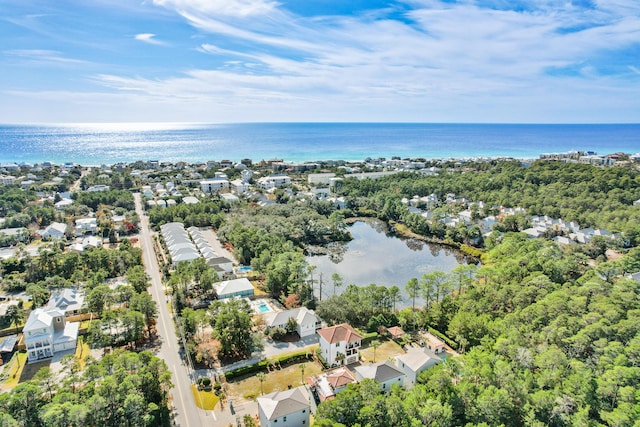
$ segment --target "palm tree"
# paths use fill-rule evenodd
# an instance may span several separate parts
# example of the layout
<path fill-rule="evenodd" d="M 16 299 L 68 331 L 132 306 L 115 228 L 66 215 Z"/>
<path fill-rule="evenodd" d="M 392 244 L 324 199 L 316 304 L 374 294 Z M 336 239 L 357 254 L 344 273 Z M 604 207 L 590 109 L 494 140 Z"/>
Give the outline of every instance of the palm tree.
<path fill-rule="evenodd" d="M 336 355 L 335 359 L 342 365 L 346 357 L 346 355 L 340 352 L 339 351 Z"/>
<path fill-rule="evenodd" d="M 304 375 L 306 367 L 306 365 L 305 363 L 301 363 L 299 366 L 299 367 L 301 371 L 301 383 L 304 384 Z"/>
<path fill-rule="evenodd" d="M 264 394 L 263 389 L 263 384 L 266 379 L 266 374 L 263 372 L 259 372 L 256 376 L 260 382 L 261 394 L 262 395 Z"/>
<path fill-rule="evenodd" d="M 372 341 L 371 341 L 370 345 L 373 349 L 373 361 L 375 364 L 376 354 L 376 349 L 380 346 L 380 342 L 378 340 L 374 340 Z"/>

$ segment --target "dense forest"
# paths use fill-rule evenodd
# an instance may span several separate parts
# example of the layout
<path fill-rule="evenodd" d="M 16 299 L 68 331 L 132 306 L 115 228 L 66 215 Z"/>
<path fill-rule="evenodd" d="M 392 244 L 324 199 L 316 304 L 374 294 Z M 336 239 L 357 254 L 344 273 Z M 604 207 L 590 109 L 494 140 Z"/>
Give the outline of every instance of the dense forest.
<path fill-rule="evenodd" d="M 8 427 L 27 426 L 93 426 L 97 427 L 122 426 L 140 427 L 147 426 L 170 426 L 170 416 L 167 403 L 171 384 L 171 376 L 164 361 L 154 356 L 148 350 L 139 353 L 117 350 L 111 354 L 107 354 L 98 361 L 92 360 L 83 369 L 73 355 L 68 356 L 63 360 L 65 380 L 60 382 L 50 368 L 43 368 L 30 380 L 19 384 L 9 393 L 0 394 L 0 425 Z"/>
<path fill-rule="evenodd" d="M 318 310 L 332 322 L 349 321 L 371 330 L 381 323 L 398 321 L 403 327 L 438 330 L 463 354 L 424 372 L 411 390 L 394 389 L 390 394 L 379 394 L 375 385 L 363 381 L 318 406 L 316 426 L 578 426 L 636 426 L 640 419 L 640 333 L 640 283 L 628 275 L 640 270 L 640 209 L 632 205 L 640 196 L 640 174 L 632 168 L 597 168 L 585 165 L 537 162 L 526 168 L 513 161 L 491 164 L 473 164 L 434 176 L 420 177 L 410 173 L 374 180 L 346 180 L 344 188 L 348 209 L 405 224 L 421 234 L 445 238 L 452 234 L 438 225 L 416 219 L 400 201 L 406 197 L 453 193 L 470 201 L 485 201 L 488 215 L 492 206 L 524 207 L 528 214 L 546 215 L 579 222 L 581 226 L 603 227 L 623 235 L 622 241 L 595 239 L 591 244 L 560 246 L 546 238 L 532 239 L 521 233 L 492 234 L 480 266 L 456 287 L 454 277 L 440 272 L 410 280 L 405 287 L 408 293 L 423 296 L 432 291 L 434 283 L 447 284 L 446 296 L 425 301 L 425 306 L 389 313 L 393 292 L 377 290 L 375 285 L 361 288 L 349 287 L 340 295 L 320 303 Z M 440 203 L 434 208 L 454 212 L 463 208 Z M 620 256 L 605 257 L 607 247 L 618 249 Z M 367 323 L 358 320 L 370 311 Z"/>
<path fill-rule="evenodd" d="M 446 194 L 451 193 L 473 202 L 484 202 L 487 207 L 481 214 L 490 214 L 492 209 L 499 206 L 524 208 L 529 215 L 545 215 L 579 223 L 581 227 L 601 227 L 613 232 L 621 232 L 631 247 L 640 242 L 640 210 L 631 204 L 640 197 L 640 172 L 632 167 L 620 167 L 598 168 L 589 165 L 542 161 L 536 161 L 526 168 L 518 161 L 496 161 L 492 162 L 467 163 L 462 167 L 443 170 L 436 176 L 420 176 L 414 173 L 401 173 L 375 180 L 367 179 L 363 180 L 351 179 L 345 180 L 342 192 L 347 199 L 347 208 L 386 220 L 403 221 L 418 233 L 444 238 L 446 234 L 452 235 L 455 229 L 449 229 L 438 223 L 430 224 L 418 215 L 409 213 L 407 207 L 401 203 L 401 199 L 437 194 L 441 202 Z M 437 214 L 456 209 L 456 206 L 445 206 L 441 203 L 435 211 Z"/>

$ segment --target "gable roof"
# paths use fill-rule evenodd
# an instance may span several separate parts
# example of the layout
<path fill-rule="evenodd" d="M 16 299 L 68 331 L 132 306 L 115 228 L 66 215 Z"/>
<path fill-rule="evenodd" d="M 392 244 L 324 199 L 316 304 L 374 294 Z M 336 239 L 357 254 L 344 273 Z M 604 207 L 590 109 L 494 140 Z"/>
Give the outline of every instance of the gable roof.
<path fill-rule="evenodd" d="M 66 288 L 52 295 L 47 305 L 47 309 L 58 309 L 62 311 L 71 311 L 80 309 L 84 302 L 84 294 L 76 289 Z"/>
<path fill-rule="evenodd" d="M 270 327 L 278 325 L 286 324 L 290 318 L 294 318 L 299 325 L 311 322 L 315 324 L 317 317 L 313 311 L 303 307 L 297 308 L 278 312 L 269 312 L 264 314 L 265 326 Z"/>
<path fill-rule="evenodd" d="M 345 341 L 349 343 L 361 340 L 362 336 L 357 333 L 349 324 L 345 323 L 338 325 L 334 326 L 320 329 L 317 332 L 322 338 L 330 344 L 333 344 L 338 342 Z"/>
<path fill-rule="evenodd" d="M 254 288 L 250 281 L 246 278 L 239 278 L 241 279 L 236 279 L 219 282 L 213 285 L 215 288 L 218 295 L 223 295 L 232 294 L 237 292 L 250 291 L 254 291 Z"/>
<path fill-rule="evenodd" d="M 37 308 L 31 312 L 23 329 L 23 332 L 37 330 L 50 327 L 52 325 L 54 317 L 64 317 L 64 313 L 58 310 L 54 309 L 50 310 L 46 310 L 43 308 Z"/>
<path fill-rule="evenodd" d="M 427 348 L 410 348 L 406 353 L 396 357 L 397 360 L 402 362 L 412 370 L 412 371 L 417 372 L 423 367 L 431 361 L 435 361 L 435 363 L 439 363 L 443 360 Z"/>
<path fill-rule="evenodd" d="M 293 413 L 300 411 L 304 409 L 309 409 L 309 403 L 299 388 L 290 389 L 290 390 L 274 392 L 257 398 L 258 404 L 266 416 L 268 420 L 272 420 Z"/>
<path fill-rule="evenodd" d="M 388 361 L 375 364 L 362 365 L 354 368 L 359 375 L 366 379 L 367 378 L 373 379 L 377 382 L 381 383 L 401 376 L 405 376 L 403 372 L 394 366 Z"/>

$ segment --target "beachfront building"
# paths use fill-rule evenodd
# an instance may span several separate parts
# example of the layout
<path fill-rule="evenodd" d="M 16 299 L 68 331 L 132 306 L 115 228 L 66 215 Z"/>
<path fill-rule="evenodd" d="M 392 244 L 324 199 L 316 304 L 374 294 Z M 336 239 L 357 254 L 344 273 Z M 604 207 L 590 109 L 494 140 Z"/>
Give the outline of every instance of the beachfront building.
<path fill-rule="evenodd" d="M 356 380 L 360 382 L 366 379 L 372 379 L 379 384 L 381 391 L 388 392 L 393 385 L 403 386 L 405 380 L 405 376 L 404 372 L 395 366 L 389 361 L 385 361 L 383 362 L 360 365 L 354 368 Z"/>
<path fill-rule="evenodd" d="M 256 398 L 259 409 L 260 427 L 295 427 L 308 426 L 310 419 L 310 404 L 303 387 L 299 387 L 283 391 L 278 391 Z"/>
<path fill-rule="evenodd" d="M 298 335 L 302 338 L 315 334 L 316 330 L 321 327 L 322 321 L 315 313 L 313 310 L 310 310 L 305 307 L 302 307 L 289 310 L 276 312 L 269 312 L 263 315 L 266 328 L 281 328 L 285 329 L 289 319 L 293 318 L 296 322 Z"/>
<path fill-rule="evenodd" d="M 215 289 L 219 299 L 224 299 L 236 297 L 246 297 L 254 295 L 254 288 L 250 281 L 246 278 L 241 278 L 239 279 L 228 280 L 216 283 L 213 285 Z"/>
<path fill-rule="evenodd" d="M 28 363 L 32 363 L 44 359 L 51 358 L 57 352 L 75 349 L 78 335 L 79 323 L 67 323 L 63 312 L 56 309 L 51 310 L 46 308 L 37 308 L 31 312 L 23 329 L 24 343 L 27 351 Z"/>
<path fill-rule="evenodd" d="M 322 356 L 329 366 L 356 363 L 359 359 L 359 350 L 361 346 L 362 336 L 356 332 L 354 328 L 346 323 L 317 330 L 319 337 L 319 342 Z"/>
<path fill-rule="evenodd" d="M 442 359 L 430 350 L 426 348 L 418 348 L 412 347 L 406 353 L 396 357 L 396 365 L 404 374 L 404 385 L 406 389 L 414 386 L 417 380 L 418 375 L 422 372 L 437 364 L 442 362 Z"/>

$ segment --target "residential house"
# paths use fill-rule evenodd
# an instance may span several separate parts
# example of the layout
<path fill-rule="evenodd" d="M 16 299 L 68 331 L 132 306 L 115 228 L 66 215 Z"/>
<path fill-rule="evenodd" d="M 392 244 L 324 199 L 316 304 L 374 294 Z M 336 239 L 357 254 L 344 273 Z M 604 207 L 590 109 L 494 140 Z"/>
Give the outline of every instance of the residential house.
<path fill-rule="evenodd" d="M 260 427 L 298 427 L 310 425 L 310 405 L 303 388 L 298 387 L 284 391 L 278 391 L 256 398 L 259 409 Z"/>
<path fill-rule="evenodd" d="M 58 292 L 52 294 L 46 307 L 49 310 L 57 310 L 63 313 L 67 316 L 78 314 L 83 311 L 86 307 L 84 303 L 85 299 L 84 294 L 81 290 L 69 288 L 66 288 Z"/>
<path fill-rule="evenodd" d="M 388 392 L 394 384 L 401 386 L 404 384 L 405 378 L 404 372 L 395 366 L 389 361 L 382 361 L 384 362 L 366 364 L 358 366 L 354 368 L 356 380 L 360 382 L 366 379 L 372 379 L 380 385 L 381 391 Z"/>
<path fill-rule="evenodd" d="M 429 349 L 412 347 L 406 353 L 396 357 L 396 366 L 405 374 L 404 383 L 405 388 L 409 388 L 415 385 L 417 378 L 420 373 L 437 364 L 443 361 L 442 359 Z"/>
<path fill-rule="evenodd" d="M 437 355 L 442 354 L 446 352 L 446 347 L 445 343 L 441 339 L 429 332 L 425 332 L 423 336 L 424 340 L 424 345 L 427 349 L 431 351 Z"/>
<path fill-rule="evenodd" d="M 64 313 L 59 310 L 51 310 L 43 308 L 37 308 L 31 312 L 23 329 L 24 343 L 26 347 L 28 359 L 28 363 L 32 363 L 42 359 L 47 359 L 53 357 L 54 353 L 62 351 L 75 349 L 78 335 L 79 323 L 67 323 L 65 317 Z"/>
<path fill-rule="evenodd" d="M 228 280 L 216 283 L 213 285 L 215 289 L 219 299 L 223 299 L 237 297 L 241 297 L 250 296 L 254 295 L 254 288 L 250 281 L 246 278 L 242 278 L 238 279 Z"/>
<path fill-rule="evenodd" d="M 335 395 L 347 388 L 348 384 L 352 383 L 356 381 L 355 377 L 347 367 L 341 367 L 336 369 L 307 379 L 308 382 L 311 387 L 316 393 L 321 402 L 335 397 Z"/>
<path fill-rule="evenodd" d="M 338 325 L 317 330 L 319 337 L 321 355 L 330 366 L 341 364 L 350 364 L 359 361 L 359 352 L 361 345 L 362 336 L 355 331 L 355 329 L 348 324 L 344 323 Z"/>
<path fill-rule="evenodd" d="M 67 226 L 66 224 L 54 222 L 44 229 L 38 232 L 42 237 L 44 239 L 48 238 L 55 239 L 59 239 L 64 238 Z"/>
<path fill-rule="evenodd" d="M 310 310 L 305 307 L 302 307 L 278 312 L 269 312 L 264 314 L 265 326 L 269 328 L 276 328 L 278 327 L 285 328 L 290 318 L 295 319 L 297 326 L 296 330 L 301 339 L 302 338 L 315 334 L 316 330 L 320 328 L 322 323 L 321 319 L 317 316 L 313 310 Z"/>
<path fill-rule="evenodd" d="M 91 186 L 84 191 L 89 192 L 98 192 L 109 191 L 110 187 L 111 186 L 105 185 L 93 185 L 95 186 Z"/>
<path fill-rule="evenodd" d="M 240 195 L 250 190 L 251 188 L 251 184 L 243 179 L 237 179 L 232 181 L 231 181 L 230 185 L 233 192 Z"/>
<path fill-rule="evenodd" d="M 85 234 L 93 234 L 97 233 L 98 229 L 97 220 L 94 216 L 90 218 L 84 218 L 76 219 L 75 224 L 75 236 L 81 236 Z"/>
<path fill-rule="evenodd" d="M 13 185 L 15 182 L 15 177 L 10 175 L 0 175 L 0 184 L 5 185 Z"/>

